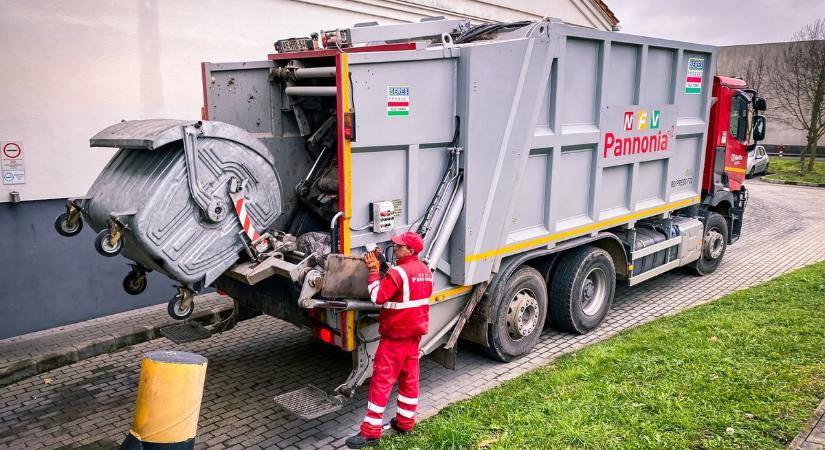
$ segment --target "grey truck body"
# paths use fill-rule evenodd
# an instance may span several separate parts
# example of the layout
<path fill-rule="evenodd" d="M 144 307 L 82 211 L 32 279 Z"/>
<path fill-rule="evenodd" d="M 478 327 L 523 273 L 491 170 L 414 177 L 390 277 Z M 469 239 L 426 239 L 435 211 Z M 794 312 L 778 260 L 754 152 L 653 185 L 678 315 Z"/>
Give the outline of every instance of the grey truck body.
<path fill-rule="evenodd" d="M 269 184 L 281 186 L 266 211 L 282 208 L 278 218 L 253 206 L 249 215 L 259 228 L 298 233 L 338 227 L 329 252 L 338 254 L 341 232 L 354 262 L 373 244 L 387 246 L 392 235 L 419 227 L 436 195 L 454 156 L 455 176 L 449 179 L 446 199 L 431 211 L 433 228 L 426 240 L 428 247 L 439 246 L 437 235 L 448 244 L 431 254 L 436 289 L 430 307 L 430 331 L 422 343 L 422 354 L 432 353 L 447 341 L 470 297 L 472 286 L 490 286 L 461 336 L 489 346 L 487 328 L 496 320 L 490 307 L 495 286 L 523 262 L 539 269 L 549 285 L 552 258 L 536 262 L 531 259 L 561 253 L 585 244 L 610 250 L 617 277 L 635 284 L 664 271 L 696 261 L 702 249 L 702 225 L 694 209 L 699 202 L 715 60 L 714 47 L 582 28 L 551 20 L 505 28 L 482 38 L 456 44 L 452 38 L 469 28 L 469 23 L 443 20 L 392 26 L 362 26 L 347 30 L 351 45 L 380 44 L 389 47 L 340 53 L 346 75 L 335 75 L 330 62 L 314 68 L 311 52 L 279 55 L 266 61 L 203 65 L 206 123 L 225 123 L 244 130 L 268 149 L 273 157 L 260 159 Z M 333 305 L 362 313 L 370 309 L 362 293 L 335 294 L 332 278 L 361 279 L 364 269 L 331 260 L 305 260 L 307 252 L 248 262 L 234 245 L 226 244 L 237 263 L 215 282 L 243 305 L 297 323 L 308 324 L 300 311 L 323 306 L 328 317 L 335 316 Z M 323 127 L 325 112 L 341 121 L 342 111 L 331 111 L 343 95 L 345 108 L 354 115 L 352 139 L 337 135 L 338 155 L 309 192 L 296 188 L 324 160 L 323 151 L 307 154 L 303 145 Z M 377 325 L 357 319 L 356 365 L 348 384 L 352 389 L 370 375 Z M 394 202 L 394 220 L 389 228 L 377 231 L 372 213 L 380 202 Z M 637 222 L 657 219 L 653 240 L 636 239 Z M 225 240 L 241 231 L 236 217 L 217 220 L 226 225 Z M 126 244 L 160 247 L 164 244 L 131 235 Z M 115 206 L 107 210 L 86 208 L 101 225 Z M 220 174 L 211 174 L 207 186 L 220 198 Z M 315 219 L 299 221 L 295 213 L 299 208 L 312 209 Z M 349 297 L 348 302 L 333 304 L 318 296 Z M 215 218 L 188 227 L 216 228 Z M 353 273 L 335 274 L 330 267 L 349 267 Z M 98 145 L 122 147 L 117 141 L 97 140 Z M 346 198 L 347 208 L 337 213 L 340 194 Z M 194 195 L 188 207 L 197 212 L 198 202 Z M 250 205 L 266 197 L 247 197 Z M 416 44 L 399 49 L 398 42 Z"/>

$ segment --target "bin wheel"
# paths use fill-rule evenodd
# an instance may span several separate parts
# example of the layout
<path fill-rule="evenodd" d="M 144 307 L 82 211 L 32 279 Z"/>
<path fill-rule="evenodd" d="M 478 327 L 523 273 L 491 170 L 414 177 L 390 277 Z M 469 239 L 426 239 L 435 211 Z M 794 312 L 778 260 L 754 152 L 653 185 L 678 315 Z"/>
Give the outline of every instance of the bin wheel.
<path fill-rule="evenodd" d="M 177 320 L 183 320 L 190 316 L 194 310 L 194 302 L 190 302 L 188 308 L 184 309 L 182 307 L 182 298 L 180 295 L 176 295 L 173 299 L 169 301 L 167 309 L 168 312 L 171 317 Z"/>
<path fill-rule="evenodd" d="M 535 269 L 528 266 L 521 266 L 491 295 L 491 311 L 494 315 L 492 323 L 487 328 L 488 353 L 494 358 L 504 362 L 513 361 L 529 353 L 537 343 L 546 319 L 547 309 L 547 289 L 543 276 Z"/>
<path fill-rule="evenodd" d="M 550 303 L 549 314 L 552 325 L 562 330 L 580 334 L 584 334 L 597 328 L 606 318 L 614 297 L 616 280 L 615 269 L 611 256 L 603 249 L 590 246 L 582 246 L 571 250 L 562 256 L 554 273 L 550 288 Z"/>
<path fill-rule="evenodd" d="M 69 215 L 66 211 L 57 217 L 54 224 L 56 230 L 59 235 L 66 237 L 71 237 L 75 236 L 80 233 L 83 227 L 83 222 L 79 219 L 74 227 L 69 227 Z"/>
<path fill-rule="evenodd" d="M 123 239 L 119 240 L 117 244 L 113 246 L 110 242 L 110 231 L 107 229 L 103 229 L 97 236 L 95 240 L 95 250 L 101 255 L 107 257 L 112 257 L 118 255 L 121 251 L 123 247 Z"/>
<path fill-rule="evenodd" d="M 147 287 L 148 281 L 145 273 L 141 273 L 134 271 L 130 271 L 125 277 L 122 284 L 123 288 L 128 294 L 133 295 L 138 295 L 142 293 Z"/>

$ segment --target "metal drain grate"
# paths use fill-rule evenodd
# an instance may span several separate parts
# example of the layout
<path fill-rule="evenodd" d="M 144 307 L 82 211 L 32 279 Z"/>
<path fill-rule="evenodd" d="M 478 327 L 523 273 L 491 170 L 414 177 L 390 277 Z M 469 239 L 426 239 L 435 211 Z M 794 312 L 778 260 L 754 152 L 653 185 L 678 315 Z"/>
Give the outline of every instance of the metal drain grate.
<path fill-rule="evenodd" d="M 341 400 L 312 385 L 308 385 L 302 388 L 275 396 L 274 400 L 277 405 L 300 418 L 307 420 L 317 418 L 330 413 L 342 409 L 343 403 Z"/>
<path fill-rule="evenodd" d="M 211 337 L 211 333 L 209 330 L 197 323 L 191 322 L 183 322 L 185 323 L 170 326 L 160 329 L 160 333 L 167 338 L 173 341 L 177 344 L 181 344 L 204 339 Z"/>

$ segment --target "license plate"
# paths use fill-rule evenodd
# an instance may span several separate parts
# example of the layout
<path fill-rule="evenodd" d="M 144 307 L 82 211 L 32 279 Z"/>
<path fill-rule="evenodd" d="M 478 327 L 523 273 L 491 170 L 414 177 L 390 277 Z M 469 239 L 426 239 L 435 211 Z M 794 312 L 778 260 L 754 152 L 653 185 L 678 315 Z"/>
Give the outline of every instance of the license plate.
<path fill-rule="evenodd" d="M 295 52 L 301 52 L 313 49 L 312 40 L 309 38 L 292 38 L 288 39 L 280 40 L 275 43 L 276 52 L 280 53 Z"/>

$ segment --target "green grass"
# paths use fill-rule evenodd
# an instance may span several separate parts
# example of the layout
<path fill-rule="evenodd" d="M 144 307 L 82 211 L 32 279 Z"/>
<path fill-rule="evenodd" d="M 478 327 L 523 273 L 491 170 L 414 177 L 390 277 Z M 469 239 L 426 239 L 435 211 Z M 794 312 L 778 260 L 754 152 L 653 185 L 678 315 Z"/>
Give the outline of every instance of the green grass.
<path fill-rule="evenodd" d="M 777 157 L 772 157 L 769 164 L 769 173 L 765 178 L 774 180 L 795 181 L 801 181 L 817 183 L 825 183 L 825 162 L 815 162 L 814 170 L 808 173 L 804 176 L 799 175 L 799 169 L 800 165 L 798 157 L 792 157 L 780 159 Z"/>
<path fill-rule="evenodd" d="M 515 379 L 474 398 L 450 406 L 418 426 L 412 434 L 382 439 L 382 448 L 418 448 L 425 449 L 466 448 L 550 449 L 563 448 L 603 449 L 670 448 L 784 448 L 801 429 L 825 394 L 825 262 L 790 273 L 763 285 L 738 292 L 671 317 L 661 318 L 559 359 L 545 367 Z"/>

